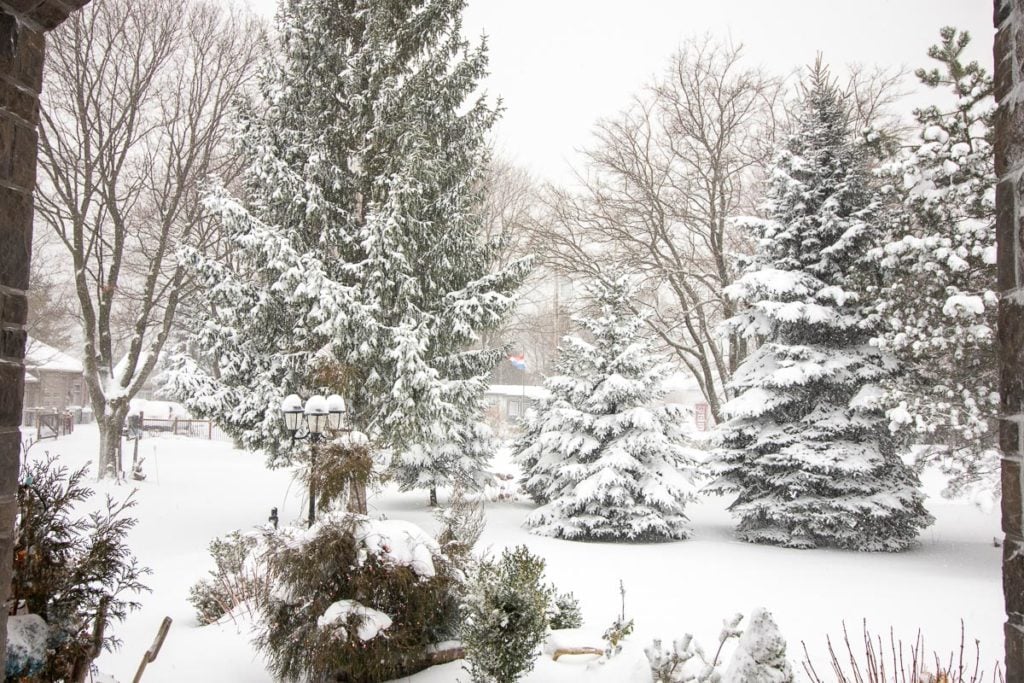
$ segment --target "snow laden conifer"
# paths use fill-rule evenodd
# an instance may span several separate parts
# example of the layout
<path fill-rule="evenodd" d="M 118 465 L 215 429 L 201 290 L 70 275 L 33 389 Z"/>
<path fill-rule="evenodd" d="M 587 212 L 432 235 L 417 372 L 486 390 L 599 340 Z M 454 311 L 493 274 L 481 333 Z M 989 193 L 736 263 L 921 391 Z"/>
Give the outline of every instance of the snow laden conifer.
<path fill-rule="evenodd" d="M 897 382 L 886 382 L 888 414 L 896 424 L 909 424 L 923 442 L 943 447 L 930 450 L 950 477 L 951 494 L 978 483 L 997 489 L 998 461 L 994 439 L 999 396 L 995 343 L 997 300 L 995 292 L 994 166 L 991 141 L 993 106 L 991 77 L 976 62 L 964 63 L 963 54 L 969 43 L 969 34 L 948 27 L 941 30 L 941 42 L 928 50 L 939 68 L 917 71 L 920 81 L 930 88 L 948 90 L 952 103 L 916 110 L 918 129 L 914 143 L 882 171 L 882 178 L 891 183 L 889 195 L 895 205 L 883 244 L 872 251 L 885 277 L 877 296 L 877 310 L 883 321 L 874 343 L 897 356 L 910 371 Z"/>
<path fill-rule="evenodd" d="M 913 543 L 919 530 L 929 523 L 915 473 L 904 465 L 896 449 L 902 444 L 892 432 L 880 406 L 881 382 L 898 371 L 895 360 L 868 342 L 878 329 L 878 320 L 869 315 L 863 293 L 877 274 L 864 253 L 877 240 L 876 209 L 862 148 L 852 140 L 843 99 L 819 59 L 806 80 L 795 125 L 772 165 L 765 212 L 768 218 L 752 225 L 759 242 L 754 264 L 726 293 L 744 303 L 745 311 L 727 322 L 727 327 L 764 343 L 744 361 L 731 382 L 735 396 L 726 406 L 727 421 L 721 424 L 713 467 L 718 476 L 709 489 L 737 495 L 730 509 L 739 520 L 738 535 L 747 541 L 805 548 L 826 545 L 863 550 L 901 550 Z"/>
<path fill-rule="evenodd" d="M 278 463 L 287 459 L 278 405 L 283 394 L 320 392 L 327 376 L 348 401 L 354 425 L 391 452 L 395 475 L 405 487 L 430 486 L 475 474 L 488 453 L 486 436 L 475 426 L 487 374 L 503 355 L 503 349 L 481 348 L 479 332 L 499 324 L 513 306 L 513 294 L 528 269 L 525 261 L 494 271 L 495 246 L 480 240 L 481 177 L 487 156 L 486 135 L 497 115 L 485 99 L 475 94 L 486 67 L 486 47 L 471 48 L 461 36 L 462 0 L 348 0 L 341 2 L 291 0 L 280 5 L 277 54 L 263 65 L 258 101 L 244 107 L 237 143 L 249 165 L 240 199 L 223 188 L 210 191 L 206 206 L 223 221 L 227 248 L 220 258 L 188 254 L 195 271 L 205 278 L 206 314 L 189 343 L 193 353 L 179 357 L 170 386 L 196 413 L 214 418 L 246 446 L 266 449 Z"/>
<path fill-rule="evenodd" d="M 684 508 L 693 496 L 694 461 L 684 433 L 685 412 L 673 405 L 653 405 L 664 393 L 660 386 L 672 368 L 655 355 L 641 335 L 643 320 L 631 312 L 628 301 L 633 291 L 624 278 L 608 284 L 597 284 L 591 290 L 596 313 L 579 321 L 589 340 L 567 335 L 560 349 L 558 373 L 544 383 L 551 394 L 528 419 L 525 433 L 516 444 L 517 458 L 524 470 L 524 486 L 533 498 L 544 504 L 528 517 L 526 523 L 535 533 L 569 539 L 646 541 L 686 538 L 689 534 Z"/>

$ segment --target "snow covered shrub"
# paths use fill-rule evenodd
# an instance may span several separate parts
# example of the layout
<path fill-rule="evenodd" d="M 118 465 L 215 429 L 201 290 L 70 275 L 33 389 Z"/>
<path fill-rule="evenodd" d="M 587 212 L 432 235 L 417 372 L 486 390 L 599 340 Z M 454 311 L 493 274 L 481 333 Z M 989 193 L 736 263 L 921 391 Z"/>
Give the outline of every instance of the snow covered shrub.
<path fill-rule="evenodd" d="M 524 545 L 511 550 L 506 549 L 498 561 L 483 559 L 469 583 L 463 606 L 462 638 L 469 670 L 474 683 L 512 683 L 533 668 L 538 648 L 544 640 L 548 626 L 548 614 L 553 597 L 553 589 L 543 583 L 544 560 L 531 554 Z"/>
<path fill-rule="evenodd" d="M 685 413 L 677 406 L 655 404 L 665 393 L 662 386 L 672 367 L 654 353 L 641 334 L 645 321 L 630 310 L 633 289 L 624 277 L 589 288 L 596 310 L 593 316 L 577 319 L 588 334 L 588 341 L 578 336 L 565 336 L 559 349 L 558 374 L 544 381 L 549 393 L 526 418 L 524 433 L 515 446 L 515 457 L 523 469 L 525 492 L 542 505 L 525 520 L 534 533 L 576 540 L 660 541 L 686 538 L 689 534 L 684 506 L 694 498 L 695 451 L 691 448 L 685 430 Z"/>
<path fill-rule="evenodd" d="M 556 595 L 549 611 L 549 627 L 554 630 L 582 628 L 583 624 L 582 612 L 578 601 L 573 594 L 569 592 Z"/>
<path fill-rule="evenodd" d="M 743 617 L 740 613 L 723 622 L 723 627 L 719 634 L 717 650 L 711 659 L 689 633 L 671 643 L 671 647 L 666 647 L 657 639 L 644 651 L 649 661 L 654 683 L 792 683 L 793 679 L 791 668 L 786 658 L 786 645 L 769 613 L 762 608 L 756 608 L 745 631 L 738 629 Z M 719 670 L 722 651 L 727 641 L 733 638 L 740 639 L 724 674 Z"/>
<path fill-rule="evenodd" d="M 84 516 L 75 516 L 73 509 L 91 498 L 95 492 L 82 485 L 88 467 L 73 471 L 56 464 L 56 458 L 48 455 L 45 459 L 23 465 L 18 493 L 19 515 L 14 550 L 11 601 L 17 614 L 37 615 L 46 624 L 48 655 L 36 679 L 42 681 L 83 681 L 93 662 L 104 650 L 111 651 L 121 644 L 109 631 L 111 625 L 122 620 L 140 605 L 128 596 L 146 590 L 140 579 L 150 570 L 140 567 L 126 542 L 126 536 L 137 520 L 126 515 L 136 504 L 131 495 L 119 503 L 108 497 L 101 509 Z"/>
<path fill-rule="evenodd" d="M 865 681 L 878 683 L 1006 683 L 999 661 L 995 662 L 990 676 L 981 665 L 980 647 L 977 640 L 973 659 L 965 653 L 963 625 L 961 621 L 961 637 L 959 651 L 942 658 L 938 652 L 929 657 L 925 650 L 923 638 L 919 631 L 912 645 L 908 648 L 890 632 L 888 643 L 870 633 L 865 623 L 863 627 L 863 655 L 856 653 L 843 623 L 843 652 L 837 654 L 831 638 L 827 637 L 831 675 L 826 678 L 819 676 L 807 650 L 807 644 L 803 643 L 804 655 L 803 668 L 812 683 L 858 683 Z"/>
<path fill-rule="evenodd" d="M 470 561 L 470 554 L 483 532 L 486 522 L 482 501 L 469 498 L 462 487 L 456 487 L 452 493 L 447 506 L 438 510 L 435 514 L 435 518 L 442 523 L 442 527 L 437 539 L 444 553 L 458 564 L 463 565 Z"/>
<path fill-rule="evenodd" d="M 343 500 L 347 511 L 366 514 L 366 487 L 375 481 L 374 464 L 369 443 L 361 433 L 355 432 L 327 443 L 318 445 L 316 449 L 315 462 L 310 462 L 311 449 L 305 455 L 300 477 L 307 489 L 315 490 L 317 511 L 323 512 Z"/>
<path fill-rule="evenodd" d="M 235 531 L 222 538 L 212 540 L 209 545 L 209 551 L 215 565 L 208 578 L 202 578 L 190 589 L 189 602 L 195 607 L 198 621 L 202 624 L 214 623 L 237 608 L 244 605 L 251 609 L 257 608 L 264 598 L 268 587 L 265 567 L 260 564 L 260 539 L 253 534 L 245 535 Z"/>
<path fill-rule="evenodd" d="M 786 642 L 768 611 L 762 608 L 756 608 L 753 612 L 734 652 L 721 683 L 793 683 L 794 678 L 791 667 L 786 657 Z"/>
<path fill-rule="evenodd" d="M 330 513 L 308 529 L 286 528 L 268 536 L 267 562 L 272 586 L 261 609 L 262 625 L 256 641 L 277 678 L 284 681 L 357 681 L 371 683 L 408 675 L 426 666 L 426 648 L 453 636 L 457 625 L 460 576 L 434 540 L 413 523 L 397 520 L 380 521 L 354 514 Z"/>

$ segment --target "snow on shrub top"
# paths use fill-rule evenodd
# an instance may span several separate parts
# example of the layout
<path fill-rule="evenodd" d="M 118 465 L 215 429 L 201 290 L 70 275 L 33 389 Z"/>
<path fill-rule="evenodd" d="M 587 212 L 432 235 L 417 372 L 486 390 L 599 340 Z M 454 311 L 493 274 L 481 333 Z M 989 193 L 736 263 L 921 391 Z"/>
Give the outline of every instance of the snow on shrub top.
<path fill-rule="evenodd" d="M 386 614 L 378 610 L 367 607 L 353 600 L 341 600 L 331 604 L 317 620 L 317 626 L 322 628 L 334 624 L 344 624 L 352 614 L 356 615 L 360 618 L 357 635 L 360 640 L 367 641 L 373 639 L 392 625 L 392 619 Z M 338 630 L 344 632 L 344 626 L 339 626 Z"/>
<path fill-rule="evenodd" d="M 359 522 L 355 534 L 356 538 L 365 546 L 368 552 L 378 555 L 392 564 L 410 567 L 420 578 L 430 578 L 437 575 L 432 558 L 440 553 L 440 548 L 436 541 L 414 523 L 402 520 L 378 520 L 364 519 Z"/>
<path fill-rule="evenodd" d="M 408 567 L 421 579 L 431 578 L 437 575 L 433 557 L 442 553 L 439 544 L 422 529 L 413 523 L 402 520 L 375 520 L 346 513 L 325 514 L 309 529 L 281 529 L 287 545 L 294 548 L 300 547 L 316 538 L 324 526 L 354 521 L 354 537 L 361 547 L 359 555 L 362 563 L 372 554 L 389 564 Z"/>

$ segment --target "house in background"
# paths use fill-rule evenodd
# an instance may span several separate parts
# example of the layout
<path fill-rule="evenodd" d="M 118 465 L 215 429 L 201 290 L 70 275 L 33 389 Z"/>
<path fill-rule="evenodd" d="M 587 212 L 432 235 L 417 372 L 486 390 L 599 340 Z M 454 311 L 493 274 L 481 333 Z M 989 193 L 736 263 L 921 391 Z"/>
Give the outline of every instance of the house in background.
<path fill-rule="evenodd" d="M 708 404 L 695 378 L 687 372 L 678 372 L 667 377 L 663 385 L 666 393 L 661 402 L 677 404 L 690 411 L 692 415 L 692 428 L 699 433 L 711 430 L 715 423 Z"/>
<path fill-rule="evenodd" d="M 29 338 L 26 347 L 25 364 L 24 425 L 35 424 L 34 415 L 43 412 L 64 412 L 70 410 L 75 412 L 88 403 L 83 374 L 84 370 L 82 362 L 35 339 Z"/>
<path fill-rule="evenodd" d="M 504 436 L 515 429 L 525 412 L 537 401 L 548 396 L 550 392 L 542 385 L 528 384 L 504 384 L 492 383 L 484 395 L 486 421 L 500 435 Z M 714 420 L 710 412 L 708 404 L 695 379 L 687 373 L 681 372 L 668 376 L 663 384 L 666 394 L 658 403 L 678 404 L 689 412 L 687 427 L 695 432 L 709 432 L 714 426 Z"/>
<path fill-rule="evenodd" d="M 547 396 L 549 392 L 546 388 L 540 385 L 527 384 L 523 385 L 501 384 L 490 384 L 484 396 L 486 422 L 500 435 L 504 435 L 509 427 L 516 425 L 522 418 L 528 408 L 537 400 Z"/>

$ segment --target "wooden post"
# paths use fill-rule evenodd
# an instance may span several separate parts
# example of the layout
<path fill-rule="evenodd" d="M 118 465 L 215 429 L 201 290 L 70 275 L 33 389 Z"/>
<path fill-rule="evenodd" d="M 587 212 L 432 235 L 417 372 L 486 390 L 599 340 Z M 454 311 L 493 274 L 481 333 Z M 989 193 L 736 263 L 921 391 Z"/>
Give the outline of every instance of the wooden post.
<path fill-rule="evenodd" d="M 148 664 L 156 660 L 173 620 L 169 617 L 165 617 L 162 622 L 157 635 L 150 648 L 146 651 L 135 675 L 132 683 L 139 683 Z"/>
<path fill-rule="evenodd" d="M 208 440 L 212 440 L 212 419 L 208 419 L 207 421 L 208 425 Z"/>

